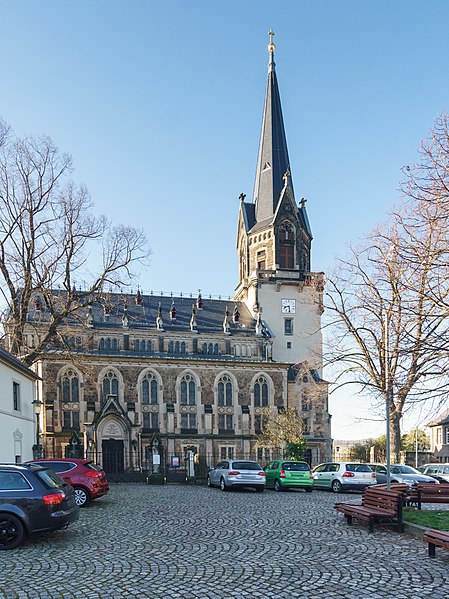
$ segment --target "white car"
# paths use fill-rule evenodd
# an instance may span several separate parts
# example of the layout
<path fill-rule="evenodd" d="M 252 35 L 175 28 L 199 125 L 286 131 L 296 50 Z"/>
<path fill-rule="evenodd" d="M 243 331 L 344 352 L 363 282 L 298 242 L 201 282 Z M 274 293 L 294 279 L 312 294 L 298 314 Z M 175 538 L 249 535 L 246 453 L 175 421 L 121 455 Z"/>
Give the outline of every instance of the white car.
<path fill-rule="evenodd" d="M 376 476 L 372 469 L 366 464 L 350 462 L 329 462 L 318 465 L 313 469 L 314 489 L 327 489 L 337 493 L 348 490 L 361 490 L 376 483 Z"/>
<path fill-rule="evenodd" d="M 431 477 L 435 479 L 441 483 L 449 483 L 449 464 L 445 463 L 440 463 L 438 464 L 426 464 L 417 468 L 418 471 L 423 474 Z"/>
<path fill-rule="evenodd" d="M 266 483 L 266 475 L 264 471 L 257 462 L 249 460 L 224 460 L 209 471 L 207 481 L 208 487 L 219 486 L 223 492 L 232 488 L 241 487 L 252 487 L 258 492 L 264 492 Z"/>

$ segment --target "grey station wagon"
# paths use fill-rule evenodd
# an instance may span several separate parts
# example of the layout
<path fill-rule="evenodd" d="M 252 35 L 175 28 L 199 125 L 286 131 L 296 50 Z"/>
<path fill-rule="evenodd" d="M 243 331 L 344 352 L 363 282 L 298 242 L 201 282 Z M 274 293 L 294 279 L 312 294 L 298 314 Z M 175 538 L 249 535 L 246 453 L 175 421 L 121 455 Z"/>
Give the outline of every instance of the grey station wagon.
<path fill-rule="evenodd" d="M 259 492 L 263 492 L 265 488 L 266 478 L 265 472 L 257 462 L 248 460 L 223 460 L 212 469 L 208 473 L 207 483 L 209 487 L 219 486 L 223 492 L 236 487 L 246 487 L 253 488 Z"/>

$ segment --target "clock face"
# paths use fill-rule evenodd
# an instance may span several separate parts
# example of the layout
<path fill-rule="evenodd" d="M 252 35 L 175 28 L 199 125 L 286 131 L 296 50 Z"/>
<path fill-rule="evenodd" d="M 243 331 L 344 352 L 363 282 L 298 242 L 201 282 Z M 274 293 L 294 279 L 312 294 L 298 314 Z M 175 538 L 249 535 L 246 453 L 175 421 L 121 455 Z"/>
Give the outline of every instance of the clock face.
<path fill-rule="evenodd" d="M 292 299 L 282 299 L 281 302 L 281 313 L 295 314 L 296 310 L 296 300 Z"/>

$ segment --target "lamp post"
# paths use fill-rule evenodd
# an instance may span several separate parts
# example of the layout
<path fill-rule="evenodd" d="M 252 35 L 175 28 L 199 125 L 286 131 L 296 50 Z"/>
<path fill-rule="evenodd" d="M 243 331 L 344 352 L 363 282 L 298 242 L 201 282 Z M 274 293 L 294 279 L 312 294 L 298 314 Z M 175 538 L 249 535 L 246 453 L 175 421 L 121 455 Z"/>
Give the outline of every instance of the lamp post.
<path fill-rule="evenodd" d="M 385 403 L 386 425 L 386 478 L 387 490 L 390 490 L 390 466 L 391 462 L 390 449 L 390 385 L 389 358 L 389 324 L 388 313 L 385 314 L 384 329 L 385 353 L 384 359 L 385 361 L 384 369 L 385 373 Z"/>
<path fill-rule="evenodd" d="M 43 403 L 40 399 L 35 399 L 31 402 L 34 408 L 34 412 L 36 416 L 36 441 L 34 455 L 35 459 L 41 458 L 42 447 L 40 441 L 40 415 Z"/>

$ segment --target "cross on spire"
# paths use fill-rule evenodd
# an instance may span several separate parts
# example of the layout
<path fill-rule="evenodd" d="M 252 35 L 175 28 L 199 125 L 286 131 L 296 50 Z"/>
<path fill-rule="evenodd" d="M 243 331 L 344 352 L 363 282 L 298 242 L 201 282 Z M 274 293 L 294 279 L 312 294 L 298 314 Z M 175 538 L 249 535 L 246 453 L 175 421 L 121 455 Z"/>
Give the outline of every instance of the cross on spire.
<path fill-rule="evenodd" d="M 275 49 L 275 45 L 273 41 L 274 32 L 273 32 L 271 28 L 270 31 L 268 33 L 270 40 L 268 47 L 268 51 L 272 54 L 273 54 Z"/>

